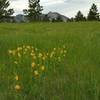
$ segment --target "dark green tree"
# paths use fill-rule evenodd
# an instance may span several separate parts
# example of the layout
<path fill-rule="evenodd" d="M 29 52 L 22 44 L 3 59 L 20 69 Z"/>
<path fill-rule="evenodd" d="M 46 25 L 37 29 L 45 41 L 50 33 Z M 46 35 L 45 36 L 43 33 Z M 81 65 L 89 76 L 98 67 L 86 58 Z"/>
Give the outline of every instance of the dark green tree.
<path fill-rule="evenodd" d="M 76 16 L 75 17 L 75 21 L 85 21 L 86 19 L 82 13 L 81 11 L 78 11 Z"/>
<path fill-rule="evenodd" d="M 27 15 L 31 20 L 35 19 L 33 20 L 38 20 L 40 14 L 42 14 L 43 7 L 40 5 L 40 0 L 29 0 L 29 9 L 28 10 L 26 9 L 23 10 L 24 14 Z"/>
<path fill-rule="evenodd" d="M 87 19 L 90 20 L 99 20 L 99 15 L 98 11 L 97 6 L 93 3 L 88 14 L 88 15 Z"/>
<path fill-rule="evenodd" d="M 8 8 L 10 4 L 8 0 L 0 0 L 0 18 L 12 15 L 14 12 L 14 10 L 12 9 L 6 9 Z"/>

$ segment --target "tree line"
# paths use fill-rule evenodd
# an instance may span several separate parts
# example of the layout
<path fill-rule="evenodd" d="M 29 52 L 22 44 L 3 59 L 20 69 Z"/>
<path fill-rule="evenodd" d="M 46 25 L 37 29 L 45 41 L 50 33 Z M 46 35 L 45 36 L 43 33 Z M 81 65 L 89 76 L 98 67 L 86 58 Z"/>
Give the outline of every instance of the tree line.
<path fill-rule="evenodd" d="M 78 11 L 74 19 L 76 21 L 83 21 L 90 20 L 88 21 L 98 20 L 96 21 L 100 20 L 100 16 L 96 5 L 93 3 L 91 7 L 87 16 L 87 17 L 84 16 L 81 11 Z"/>
<path fill-rule="evenodd" d="M 34 21 L 38 20 L 38 17 L 42 14 L 43 8 L 44 7 L 40 5 L 40 0 L 28 0 L 29 4 L 29 8 L 27 9 L 23 9 L 23 11 L 24 15 L 28 17 L 30 21 L 36 20 Z M 88 21 L 86 20 L 91 21 L 97 20 L 95 21 L 100 21 L 100 16 L 98 10 L 97 5 L 93 3 L 88 13 L 87 17 L 84 16 L 81 11 L 78 11 L 75 17 L 73 18 L 68 19 L 71 21 Z M 2 22 L 4 18 L 7 18 L 12 17 L 13 13 L 14 15 L 14 9 L 12 8 L 13 9 L 9 9 L 7 8 L 11 5 L 10 4 L 9 0 L 0 0 L 0 22 Z"/>

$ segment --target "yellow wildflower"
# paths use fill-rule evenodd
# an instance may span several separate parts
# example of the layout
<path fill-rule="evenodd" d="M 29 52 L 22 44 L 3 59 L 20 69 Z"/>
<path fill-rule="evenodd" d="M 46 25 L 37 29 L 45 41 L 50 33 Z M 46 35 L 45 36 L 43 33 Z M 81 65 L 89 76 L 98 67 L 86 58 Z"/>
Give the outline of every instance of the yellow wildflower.
<path fill-rule="evenodd" d="M 54 52 L 56 49 L 57 48 L 54 48 Z"/>
<path fill-rule="evenodd" d="M 11 54 L 12 54 L 12 50 L 8 50 L 8 53 Z"/>
<path fill-rule="evenodd" d="M 40 66 L 40 64 L 37 64 L 37 66 Z"/>
<path fill-rule="evenodd" d="M 55 53 L 53 52 L 51 52 L 50 57 L 51 59 Z"/>
<path fill-rule="evenodd" d="M 17 49 L 18 51 L 22 50 L 22 47 L 18 47 Z"/>
<path fill-rule="evenodd" d="M 37 57 L 41 58 L 43 56 L 42 53 L 39 53 L 39 56 Z"/>
<path fill-rule="evenodd" d="M 66 48 L 65 44 L 64 46 L 63 44 L 63 48 Z"/>
<path fill-rule="evenodd" d="M 38 76 L 39 74 L 37 70 L 35 70 L 34 73 L 35 76 Z"/>
<path fill-rule="evenodd" d="M 34 50 L 33 50 L 30 52 L 34 53 Z"/>
<path fill-rule="evenodd" d="M 41 58 L 44 60 L 47 58 L 45 56 Z"/>
<path fill-rule="evenodd" d="M 18 57 L 21 57 L 21 55 L 22 54 L 18 53 Z"/>
<path fill-rule="evenodd" d="M 41 70 L 44 71 L 45 70 L 45 66 L 41 66 Z"/>
<path fill-rule="evenodd" d="M 16 64 L 18 64 L 18 62 L 16 61 L 13 62 Z"/>
<path fill-rule="evenodd" d="M 30 52 L 32 53 L 29 55 L 34 56 L 34 53 Z"/>
<path fill-rule="evenodd" d="M 28 50 L 27 48 L 24 49 L 26 53 Z"/>
<path fill-rule="evenodd" d="M 47 53 L 47 57 L 49 54 L 50 53 Z"/>
<path fill-rule="evenodd" d="M 17 82 L 19 80 L 19 76 L 17 74 L 15 78 L 16 80 Z"/>
<path fill-rule="evenodd" d="M 16 91 L 20 91 L 21 90 L 21 86 L 17 84 L 16 86 L 15 84 L 15 89 Z"/>
<path fill-rule="evenodd" d="M 65 57 L 67 55 L 64 54 L 63 56 Z"/>
<path fill-rule="evenodd" d="M 34 54 L 33 59 L 36 59 L 36 56 Z"/>
<path fill-rule="evenodd" d="M 39 49 L 35 48 L 36 51 Z"/>
<path fill-rule="evenodd" d="M 27 46 L 27 49 L 31 49 L 31 47 L 29 46 Z"/>
<path fill-rule="evenodd" d="M 23 54 L 26 54 L 26 52 L 23 52 Z"/>
<path fill-rule="evenodd" d="M 65 51 L 64 49 L 64 53 L 67 53 L 66 49 Z"/>
<path fill-rule="evenodd" d="M 12 52 L 13 57 L 14 55 L 15 57 L 16 52 L 14 49 Z"/>
<path fill-rule="evenodd" d="M 61 50 L 61 54 L 63 54 L 63 50 Z"/>
<path fill-rule="evenodd" d="M 32 68 L 34 68 L 36 64 L 34 62 L 31 64 Z"/>
<path fill-rule="evenodd" d="M 58 61 L 60 62 L 61 61 L 61 57 L 58 57 Z"/>
<path fill-rule="evenodd" d="M 25 45 L 24 45 L 21 47 L 25 48 Z"/>
<path fill-rule="evenodd" d="M 32 49 L 35 49 L 33 48 L 35 47 L 31 46 Z"/>

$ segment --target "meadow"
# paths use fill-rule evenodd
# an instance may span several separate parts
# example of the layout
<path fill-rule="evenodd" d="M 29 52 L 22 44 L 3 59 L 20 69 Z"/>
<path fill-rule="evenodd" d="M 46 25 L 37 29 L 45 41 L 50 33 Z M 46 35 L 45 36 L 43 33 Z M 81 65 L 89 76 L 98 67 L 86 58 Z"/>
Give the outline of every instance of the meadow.
<path fill-rule="evenodd" d="M 100 100 L 100 22 L 83 22 L 61 23 L 57 23 L 39 22 L 37 23 L 19 23 L 21 24 L 15 23 L 0 23 L 0 100 Z"/>

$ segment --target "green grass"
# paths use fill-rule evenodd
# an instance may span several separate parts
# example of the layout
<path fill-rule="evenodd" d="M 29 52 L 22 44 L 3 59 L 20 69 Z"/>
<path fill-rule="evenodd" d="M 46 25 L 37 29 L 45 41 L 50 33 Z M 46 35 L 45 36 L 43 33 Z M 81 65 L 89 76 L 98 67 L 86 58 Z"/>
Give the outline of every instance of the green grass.
<path fill-rule="evenodd" d="M 100 100 L 100 22 L 80 22 L 78 23 L 32 23 L 14 24 L 0 23 L 0 100 Z M 23 85 L 23 90 L 20 92 L 15 92 L 14 88 L 15 80 L 15 76 L 13 75 L 13 71 L 15 66 L 10 65 L 10 60 L 8 55 L 8 51 L 9 49 L 13 49 L 17 47 L 24 45 L 33 45 L 33 46 L 38 48 L 41 50 L 50 50 L 55 47 L 61 47 L 64 45 L 68 46 L 67 47 L 67 55 L 64 61 L 55 66 L 55 64 L 52 64 L 49 69 L 51 69 L 46 72 L 46 79 L 40 79 L 34 80 L 31 85 L 27 78 L 28 73 L 23 73 L 23 69 L 22 72 L 25 76 L 21 84 Z"/>

